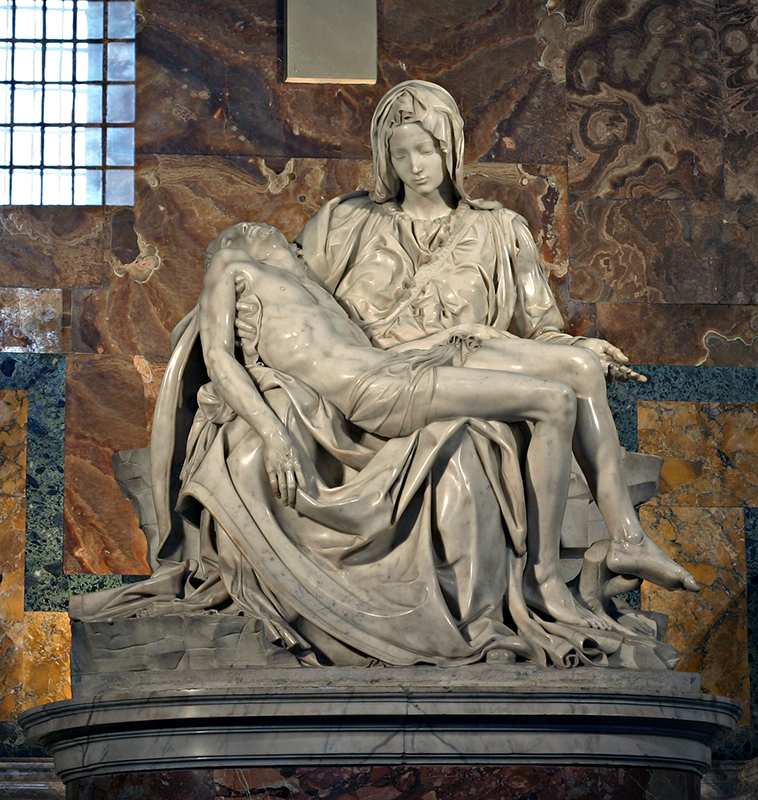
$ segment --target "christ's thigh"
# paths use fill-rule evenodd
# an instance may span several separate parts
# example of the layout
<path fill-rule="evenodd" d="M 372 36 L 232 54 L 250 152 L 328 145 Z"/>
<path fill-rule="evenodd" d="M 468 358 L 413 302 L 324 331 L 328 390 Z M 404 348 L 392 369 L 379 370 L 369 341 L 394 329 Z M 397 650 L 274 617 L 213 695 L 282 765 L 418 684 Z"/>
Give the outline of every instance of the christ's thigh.
<path fill-rule="evenodd" d="M 576 399 L 573 390 L 565 383 L 521 373 L 472 367 L 468 366 L 462 367 L 437 367 L 435 387 L 427 422 L 464 416 L 509 422 L 526 420 L 536 422 L 549 421 L 555 424 L 573 424 Z"/>
<path fill-rule="evenodd" d="M 602 381 L 603 372 L 598 357 L 592 352 L 585 348 L 515 338 L 483 340 L 481 346 L 467 356 L 465 366 L 469 368 L 495 370 L 563 382 L 569 385 L 581 394 L 586 387 L 589 374 Z"/>

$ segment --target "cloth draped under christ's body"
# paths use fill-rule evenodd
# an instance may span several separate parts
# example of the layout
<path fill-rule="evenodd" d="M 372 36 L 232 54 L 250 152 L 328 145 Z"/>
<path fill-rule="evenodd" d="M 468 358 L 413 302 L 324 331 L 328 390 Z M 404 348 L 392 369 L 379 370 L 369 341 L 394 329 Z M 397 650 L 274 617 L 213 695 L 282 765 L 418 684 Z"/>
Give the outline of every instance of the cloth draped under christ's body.
<path fill-rule="evenodd" d="M 364 432 L 305 383 L 251 359 L 244 364 L 264 399 L 284 423 L 302 451 L 306 484 L 300 487 L 295 508 L 286 507 L 272 495 L 264 468 L 260 437 L 225 404 L 203 370 L 196 308 L 181 324 L 159 399 L 153 427 L 153 483 L 159 532 L 151 547 L 157 568 L 152 577 L 138 585 L 77 599 L 72 614 L 82 619 L 212 609 L 257 617 L 269 639 L 295 652 L 306 663 L 466 664 L 480 660 L 497 648 L 538 663 L 603 663 L 618 644 L 601 646 L 590 630 L 544 621 L 527 609 L 521 584 L 526 556 L 526 512 L 522 473 L 529 427 L 467 418 L 433 423 L 389 438 Z M 378 347 L 387 348 L 467 323 L 488 324 L 512 336 L 571 344 L 576 340 L 561 332 L 562 321 L 525 221 L 512 211 L 475 209 L 463 202 L 449 217 L 431 221 L 410 220 L 393 202 L 377 204 L 362 192 L 329 201 L 308 224 L 299 238 L 307 265 Z M 372 419 L 400 400 L 392 414 L 405 420 L 403 387 L 390 381 L 373 397 L 356 404 Z"/>

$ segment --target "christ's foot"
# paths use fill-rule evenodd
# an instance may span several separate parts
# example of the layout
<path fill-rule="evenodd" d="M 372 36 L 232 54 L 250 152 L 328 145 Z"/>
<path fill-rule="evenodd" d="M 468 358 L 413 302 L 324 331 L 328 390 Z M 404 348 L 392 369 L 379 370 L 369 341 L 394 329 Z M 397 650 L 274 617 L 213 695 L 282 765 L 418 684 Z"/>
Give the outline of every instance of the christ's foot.
<path fill-rule="evenodd" d="M 684 589 L 691 591 L 699 591 L 700 587 L 691 574 L 665 554 L 652 540 L 646 536 L 638 542 L 614 541 L 610 545 L 606 561 L 608 569 L 617 574 L 634 576 L 671 590 Z"/>
<path fill-rule="evenodd" d="M 611 630 L 613 626 L 610 620 L 606 621 L 582 605 L 574 596 L 563 581 L 556 576 L 539 582 L 535 579 L 525 579 L 524 588 L 525 600 L 530 607 L 551 617 L 557 622 L 600 630 Z"/>

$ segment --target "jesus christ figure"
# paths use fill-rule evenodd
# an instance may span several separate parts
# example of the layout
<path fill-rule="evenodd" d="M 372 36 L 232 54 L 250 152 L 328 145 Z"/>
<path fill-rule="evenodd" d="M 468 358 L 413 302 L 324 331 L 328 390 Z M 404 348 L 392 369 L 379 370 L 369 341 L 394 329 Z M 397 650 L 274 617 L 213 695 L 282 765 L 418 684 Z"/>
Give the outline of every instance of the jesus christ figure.
<path fill-rule="evenodd" d="M 637 521 L 624 479 L 615 427 L 605 398 L 605 383 L 599 359 L 591 350 L 527 341 L 483 325 L 467 325 L 445 331 L 437 344 L 420 351 L 404 345 L 389 351 L 377 349 L 330 294 L 307 276 L 307 269 L 278 230 L 261 224 L 240 223 L 224 230 L 208 247 L 206 279 L 200 301 L 200 334 L 209 375 L 225 402 L 262 437 L 265 467 L 273 491 L 288 506 L 296 506 L 298 485 L 303 483 L 300 456 L 284 425 L 261 397 L 244 367 L 259 359 L 266 365 L 299 379 L 335 405 L 351 423 L 388 439 L 408 435 L 433 421 L 469 417 L 506 422 L 530 421 L 533 427 L 526 457 L 527 491 L 531 496 L 524 593 L 528 605 L 560 623 L 608 630 L 611 620 L 586 608 L 562 582 L 559 564 L 560 530 L 570 477 L 572 444 L 612 538 L 607 564 L 617 573 L 633 575 L 670 588 L 698 589 L 690 573 L 671 560 L 647 537 Z M 245 366 L 234 356 L 235 332 L 241 334 Z"/>

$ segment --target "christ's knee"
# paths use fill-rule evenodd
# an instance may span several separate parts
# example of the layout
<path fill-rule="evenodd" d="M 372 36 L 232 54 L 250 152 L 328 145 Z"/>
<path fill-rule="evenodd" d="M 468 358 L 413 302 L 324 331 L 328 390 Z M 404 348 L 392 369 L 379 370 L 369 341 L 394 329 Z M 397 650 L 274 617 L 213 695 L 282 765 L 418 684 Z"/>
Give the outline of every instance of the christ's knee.
<path fill-rule="evenodd" d="M 571 430 L 575 427 L 577 411 L 577 397 L 575 391 L 567 384 L 555 382 L 546 394 L 544 405 L 545 420 L 550 424 L 563 430 Z"/>
<path fill-rule="evenodd" d="M 586 396 L 600 394 L 604 397 L 606 392 L 605 377 L 605 370 L 598 356 L 591 350 L 580 347 L 571 347 L 569 374 L 565 377 L 567 381 L 580 396 Z"/>

